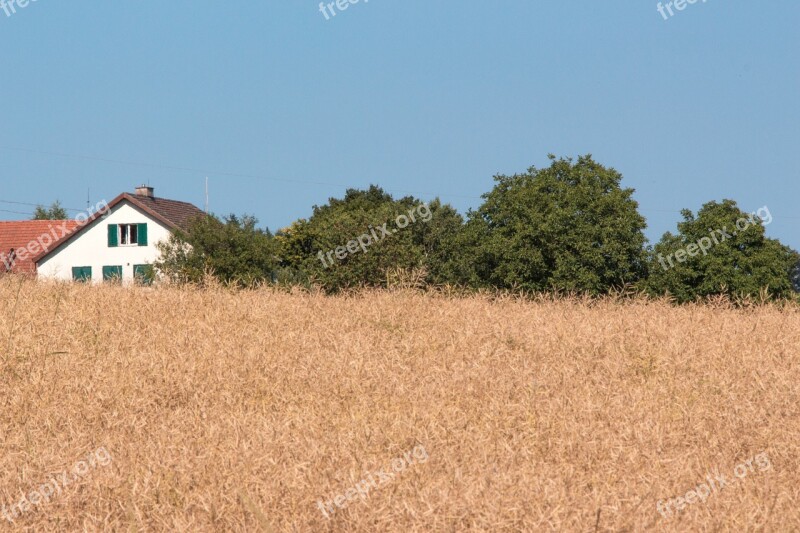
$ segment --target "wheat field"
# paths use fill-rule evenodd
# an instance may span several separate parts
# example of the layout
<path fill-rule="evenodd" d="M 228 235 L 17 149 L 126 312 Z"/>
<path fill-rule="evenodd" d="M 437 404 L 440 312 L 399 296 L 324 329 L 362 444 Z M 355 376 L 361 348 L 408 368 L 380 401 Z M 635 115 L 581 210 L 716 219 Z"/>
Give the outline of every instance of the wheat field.
<path fill-rule="evenodd" d="M 171 288 L 143 289 L 41 283 L 0 277 L 0 364 L 2 368 L 0 444 L 0 529 L 14 531 L 403 531 L 800 531 L 800 412 L 800 312 L 794 307 L 755 306 L 736 308 L 723 302 L 676 307 L 665 302 L 638 300 L 523 299 L 488 295 L 459 296 L 398 290 L 331 296 L 298 291 Z M 729 479 L 714 489 L 714 473 Z"/>

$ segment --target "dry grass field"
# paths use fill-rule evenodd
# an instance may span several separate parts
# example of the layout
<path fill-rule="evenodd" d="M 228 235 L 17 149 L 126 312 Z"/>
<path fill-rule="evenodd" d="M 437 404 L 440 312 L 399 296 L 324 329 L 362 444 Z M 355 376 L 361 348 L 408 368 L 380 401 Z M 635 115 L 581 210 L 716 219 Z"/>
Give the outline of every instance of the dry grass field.
<path fill-rule="evenodd" d="M 135 289 L 45 284 L 2 277 L 0 325 L 0 505 L 4 506 L 0 529 L 26 531 L 405 531 L 799 531 L 800 519 L 800 310 L 769 307 L 735 309 L 725 305 L 672 307 L 660 301 L 534 301 L 476 296 L 459 298 L 399 291 L 334 297 L 264 290 L 236 293 L 220 289 Z M 697 488 L 703 498 L 688 504 L 674 499 Z M 715 473 L 728 478 L 726 487 L 705 479 Z M 663 518 L 656 506 L 673 500 Z"/>

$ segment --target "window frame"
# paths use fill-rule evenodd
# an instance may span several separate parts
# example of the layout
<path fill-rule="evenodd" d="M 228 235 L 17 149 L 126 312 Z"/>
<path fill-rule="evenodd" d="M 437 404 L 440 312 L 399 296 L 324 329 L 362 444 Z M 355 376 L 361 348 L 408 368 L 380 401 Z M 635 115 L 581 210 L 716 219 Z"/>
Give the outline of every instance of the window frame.
<path fill-rule="evenodd" d="M 139 228 L 140 224 L 134 223 L 127 224 L 118 224 L 118 247 L 139 247 Z M 135 228 L 134 233 L 135 231 L 136 242 L 130 242 L 131 236 L 131 228 Z"/>

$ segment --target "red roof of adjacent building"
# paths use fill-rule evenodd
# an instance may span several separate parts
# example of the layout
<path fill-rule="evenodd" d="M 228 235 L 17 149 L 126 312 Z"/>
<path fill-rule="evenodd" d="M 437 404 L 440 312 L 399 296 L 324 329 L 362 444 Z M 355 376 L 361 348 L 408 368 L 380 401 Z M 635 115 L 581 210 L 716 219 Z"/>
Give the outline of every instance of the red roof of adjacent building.
<path fill-rule="evenodd" d="M 35 273 L 36 269 L 34 258 L 40 255 L 43 250 L 52 250 L 63 240 L 67 238 L 79 225 L 75 220 L 29 220 L 27 221 L 0 221 L 0 274 L 5 272 L 26 273 Z M 22 249 L 27 249 L 23 254 Z"/>

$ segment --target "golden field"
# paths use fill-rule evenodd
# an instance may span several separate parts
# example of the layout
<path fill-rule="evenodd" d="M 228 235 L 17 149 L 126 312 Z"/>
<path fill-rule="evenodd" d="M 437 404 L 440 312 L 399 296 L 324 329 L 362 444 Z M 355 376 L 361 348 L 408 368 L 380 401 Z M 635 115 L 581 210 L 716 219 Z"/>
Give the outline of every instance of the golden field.
<path fill-rule="evenodd" d="M 800 531 L 800 312 L 797 308 L 706 306 L 636 300 L 520 299 L 484 296 L 453 297 L 404 291 L 371 292 L 333 297 L 301 292 L 171 288 L 140 289 L 37 283 L 8 277 L 0 279 L 0 367 L 0 503 L 15 522 L 0 517 L 2 531 L 403 531 Z M 16 507 L 23 497 L 101 448 L 109 461 L 81 466 L 83 473 L 40 502 Z M 730 483 L 664 519 L 656 503 L 685 495 L 716 471 Z M 406 465 L 386 482 L 376 483 L 378 472 L 388 473 L 405 456 Z M 319 503 L 339 497 L 340 505 L 325 516 Z M 743 477 L 739 465 L 752 461 Z"/>

